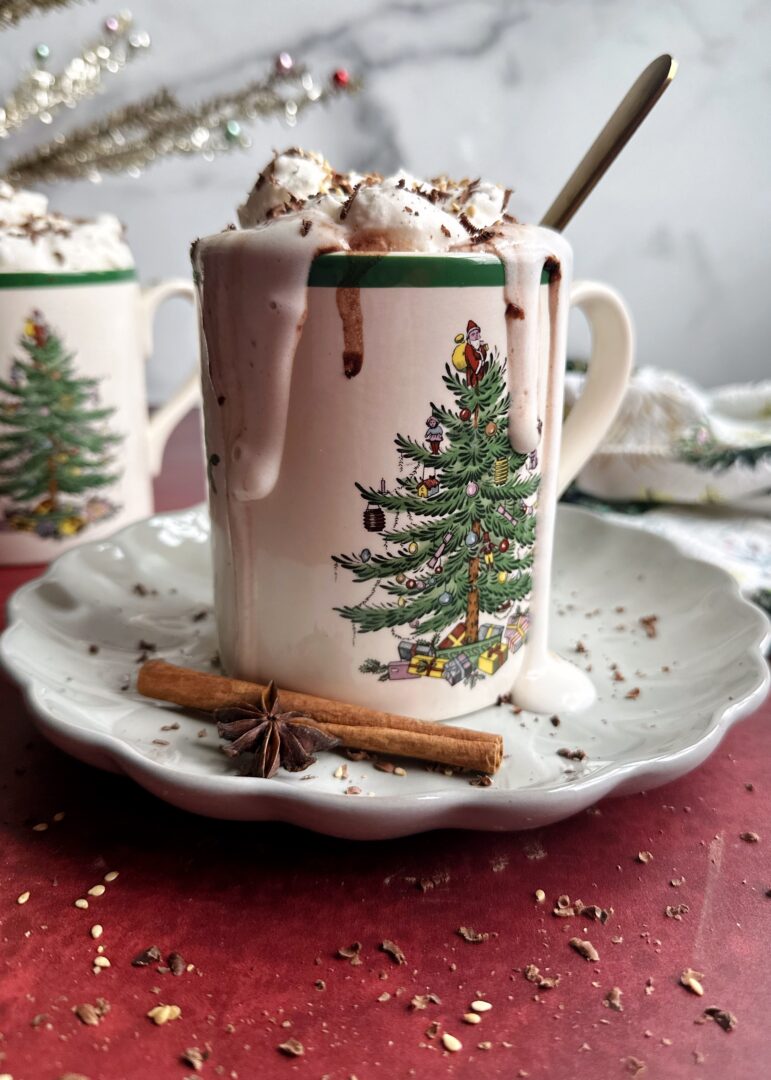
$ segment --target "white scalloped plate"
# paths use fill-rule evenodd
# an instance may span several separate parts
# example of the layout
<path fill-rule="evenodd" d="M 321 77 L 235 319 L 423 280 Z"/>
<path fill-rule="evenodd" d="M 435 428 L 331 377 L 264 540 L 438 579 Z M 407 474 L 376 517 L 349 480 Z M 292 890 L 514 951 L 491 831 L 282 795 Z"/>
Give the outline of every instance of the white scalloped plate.
<path fill-rule="evenodd" d="M 349 763 L 349 780 L 334 779 L 339 756 L 323 754 L 307 774 L 281 774 L 270 781 L 241 777 L 220 750 L 212 725 L 139 697 L 132 687 L 140 638 L 157 643 L 159 656 L 191 666 L 207 667 L 216 649 L 211 603 L 208 515 L 200 508 L 155 517 L 125 529 L 110 540 L 85 544 L 64 554 L 40 578 L 22 587 L 12 599 L 0 650 L 5 667 L 19 680 L 41 731 L 57 746 L 89 764 L 124 773 L 164 800 L 190 811 L 219 818 L 286 821 L 334 835 L 360 839 L 387 838 L 442 827 L 509 830 L 541 826 L 576 813 L 606 795 L 636 792 L 663 784 L 694 769 L 713 751 L 732 724 L 761 704 L 770 683 L 764 655 L 770 625 L 764 615 L 741 597 L 733 580 L 722 570 L 684 555 L 666 540 L 570 507 L 559 507 L 555 564 L 554 647 L 591 667 L 600 695 L 595 707 L 553 726 L 548 719 L 492 706 L 455 722 L 504 734 L 506 758 L 491 788 L 472 787 L 466 775 L 447 776 L 408 762 L 405 777 L 376 771 L 370 763 Z M 637 619 L 652 614 L 658 615 L 658 635 L 650 639 Z M 582 763 L 565 760 L 556 750 L 581 747 L 588 755 Z M 627 681 L 613 681 L 611 664 L 617 664 Z M 587 644 L 587 654 L 574 653 L 578 640 Z M 139 595 L 133 588 L 138 582 L 153 593 Z M 625 693 L 639 685 L 639 697 L 628 700 Z M 361 795 L 344 793 L 349 784 L 361 788 Z"/>

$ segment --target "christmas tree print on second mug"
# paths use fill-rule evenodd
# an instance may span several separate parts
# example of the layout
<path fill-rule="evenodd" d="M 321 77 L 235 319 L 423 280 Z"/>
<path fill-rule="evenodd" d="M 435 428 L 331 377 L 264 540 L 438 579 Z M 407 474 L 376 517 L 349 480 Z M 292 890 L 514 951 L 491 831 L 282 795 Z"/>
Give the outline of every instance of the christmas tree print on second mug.
<path fill-rule="evenodd" d="M 61 539 L 75 535 L 92 523 L 112 517 L 120 508 L 97 492 L 116 481 L 115 455 L 122 436 L 110 431 L 107 422 L 115 410 L 99 404 L 98 379 L 77 376 L 72 355 L 36 308 L 26 320 L 19 344 L 26 356 L 14 362 L 9 379 L 0 382 L 0 494 L 9 499 L 0 528 L 34 533 L 41 538 Z"/>
<path fill-rule="evenodd" d="M 473 686 L 479 679 L 495 673 L 524 642 L 528 626 L 527 604 L 531 588 L 537 490 L 539 484 L 537 453 L 519 454 L 511 449 L 508 432 L 509 397 L 505 358 L 482 342 L 481 328 L 471 319 L 464 334 L 456 334 L 442 380 L 452 404 L 431 403 L 423 442 L 402 433 L 395 437 L 400 471 L 392 491 L 383 479 L 378 488 L 356 484 L 367 506 L 364 512 L 364 528 L 381 536 L 382 552 L 363 548 L 358 554 L 333 556 L 334 562 L 371 590 L 361 603 L 336 608 L 359 631 L 367 633 L 389 629 L 396 640 L 396 657 L 367 659 L 359 669 L 384 681 L 431 677 Z"/>

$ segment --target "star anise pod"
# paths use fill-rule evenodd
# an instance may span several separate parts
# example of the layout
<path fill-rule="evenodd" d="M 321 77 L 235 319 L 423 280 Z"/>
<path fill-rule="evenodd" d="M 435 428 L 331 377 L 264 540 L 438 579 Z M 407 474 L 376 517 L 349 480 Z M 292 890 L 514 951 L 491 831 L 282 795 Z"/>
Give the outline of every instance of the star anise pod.
<path fill-rule="evenodd" d="M 278 711 L 278 690 L 272 680 L 264 690 L 260 704 L 246 702 L 217 710 L 214 714 L 219 735 L 232 744 L 224 750 L 232 758 L 244 753 L 253 753 L 252 758 L 243 770 L 244 775 L 266 778 L 273 777 L 280 766 L 291 772 L 303 771 L 315 762 L 315 752 L 331 749 L 339 743 L 338 739 L 302 722 L 313 718 L 296 711 Z"/>

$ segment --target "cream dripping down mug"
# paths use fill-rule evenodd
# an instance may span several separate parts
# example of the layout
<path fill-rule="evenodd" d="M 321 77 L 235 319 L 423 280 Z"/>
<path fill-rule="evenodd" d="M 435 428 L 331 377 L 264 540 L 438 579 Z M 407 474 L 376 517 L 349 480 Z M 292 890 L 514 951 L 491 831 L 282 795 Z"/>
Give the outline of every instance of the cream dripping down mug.
<path fill-rule="evenodd" d="M 541 711 L 584 707 L 594 694 L 583 672 L 548 652 L 550 577 L 556 501 L 607 430 L 620 403 L 632 363 L 632 331 L 622 299 L 605 285 L 571 281 L 572 252 L 562 236 L 529 227 L 527 244 L 507 265 L 485 252 L 359 254 L 346 252 L 317 255 L 300 290 L 289 260 L 283 262 L 241 230 L 198 241 L 193 253 L 200 309 L 203 389 L 219 642 L 224 669 L 236 676 L 399 713 L 434 719 L 450 718 L 486 705 L 514 687 L 517 703 Z M 591 326 L 593 345 L 586 390 L 563 427 L 563 386 L 569 306 L 579 306 Z"/>

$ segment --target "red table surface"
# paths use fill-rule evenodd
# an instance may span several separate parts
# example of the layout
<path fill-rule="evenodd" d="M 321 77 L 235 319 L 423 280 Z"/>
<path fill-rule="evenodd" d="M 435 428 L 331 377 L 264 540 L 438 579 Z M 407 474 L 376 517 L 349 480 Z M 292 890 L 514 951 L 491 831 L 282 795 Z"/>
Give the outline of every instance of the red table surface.
<path fill-rule="evenodd" d="M 19 1080 L 56 1080 L 71 1073 L 97 1080 L 198 1076 L 180 1057 L 191 1046 L 210 1053 L 199 1075 L 230 1078 L 295 1077 L 336 1080 L 414 1077 L 649 1078 L 768 1076 L 771 1065 L 770 895 L 771 715 L 768 704 L 732 731 L 709 762 L 689 777 L 651 793 L 614 800 L 555 826 L 523 834 L 440 832 L 371 845 L 326 838 L 283 825 L 222 823 L 188 815 L 157 800 L 125 778 L 97 771 L 61 754 L 37 734 L 16 687 L 3 682 L 3 738 L 0 765 L 0 1054 L 0 1070 Z M 190 416 L 171 442 L 157 497 L 162 508 L 188 504 L 202 496 L 198 422 Z M 133 956 L 152 943 L 195 966 L 180 976 L 130 965 Z M 607 924 L 551 914 L 560 893 L 615 909 Z M 71 1010 L 101 996 L 112 1006 L 98 1026 L 84 1026 Z M 556 988 L 539 991 L 521 972 L 528 963 L 562 979 Z M 452 1055 L 425 1033 L 434 1019 L 464 1045 Z M 120 875 L 83 911 L 72 903 L 113 869 Z M 707 1005 L 735 1013 L 738 1026 L 728 1033 L 712 1020 L 698 1022 Z M 182 1018 L 156 1027 L 145 1014 L 159 1003 L 179 1005 Z M 494 1006 L 476 1027 L 462 1022 L 470 1002 L 480 997 Z M 600 955 L 596 964 L 583 959 L 567 944 L 573 935 L 592 941 Z M 688 966 L 704 974 L 702 999 L 677 983 Z M 35 570 L 0 570 L 2 599 Z M 109 968 L 91 973 L 97 944 L 88 931 L 98 921 Z M 397 942 L 407 958 L 401 967 L 378 948 L 386 938 Z M 304 1056 L 288 1058 L 276 1048 L 290 1036 L 302 1041 Z M 336 956 L 337 949 L 358 941 L 362 946 L 359 966 Z M 413 995 L 431 992 L 442 1001 L 417 1011 L 408 1007 Z M 623 1013 L 608 1008 L 603 997 L 615 985 L 623 991 Z M 469 944 L 457 934 L 462 925 L 491 936 Z M 683 903 L 689 908 L 679 921 L 665 915 L 665 907 Z M 748 829 L 761 835 L 755 844 L 739 838 Z M 635 860 L 641 849 L 654 853 L 647 865 Z"/>

